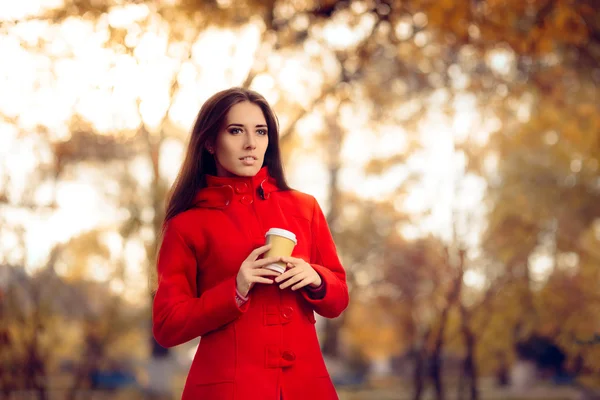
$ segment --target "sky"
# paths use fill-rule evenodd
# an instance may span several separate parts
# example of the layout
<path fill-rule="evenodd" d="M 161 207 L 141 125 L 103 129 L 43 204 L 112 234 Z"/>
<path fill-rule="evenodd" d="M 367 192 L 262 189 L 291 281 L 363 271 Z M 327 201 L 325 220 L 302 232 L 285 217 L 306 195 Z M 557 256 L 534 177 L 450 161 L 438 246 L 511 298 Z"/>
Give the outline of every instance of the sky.
<path fill-rule="evenodd" d="M 107 133 L 117 130 L 130 135 L 142 121 L 151 129 L 157 127 L 168 109 L 169 78 L 179 65 L 167 54 L 164 32 L 159 24 L 126 38 L 136 44 L 135 59 L 115 53 L 101 46 L 107 35 L 105 27 L 94 27 L 80 20 L 70 20 L 57 28 L 34 22 L 8 35 L 0 35 L 0 52 L 8 62 L 0 63 L 0 166 L 0 189 L 7 189 L 11 198 L 19 198 L 30 175 L 52 161 L 52 154 L 46 143 L 31 135 L 21 135 L 10 122 L 2 122 L 2 117 L 17 118 L 23 132 L 34 133 L 41 124 L 53 140 L 66 140 L 70 135 L 68 122 L 75 112 L 91 122 L 98 132 Z M 347 136 L 342 148 L 343 167 L 339 178 L 342 190 L 355 192 L 366 199 L 394 202 L 399 208 L 416 213 L 430 209 L 432 213 L 412 226 L 402 227 L 402 233 L 411 239 L 431 231 L 446 240 L 451 240 L 454 213 L 475 213 L 475 224 L 459 227 L 470 246 L 476 249 L 483 222 L 485 183 L 482 179 L 464 174 L 465 159 L 456 149 L 456 141 L 471 140 L 484 143 L 499 121 L 481 118 L 473 96 L 458 96 L 455 102 L 456 115 L 451 121 L 440 109 L 449 98 L 443 89 L 430 96 L 431 110 L 414 133 L 395 125 L 372 126 L 364 106 L 342 111 Z M 22 207 L 0 206 L 0 215 L 11 223 L 24 224 L 27 254 L 18 253 L 18 236 L 4 232 L 0 238 L 0 251 L 9 261 L 24 258 L 27 272 L 32 272 L 44 265 L 51 247 L 88 230 L 100 228 L 108 232 L 102 237 L 114 261 L 124 253 L 127 271 L 123 279 L 111 280 L 106 262 L 94 258 L 89 265 L 90 279 L 111 281 L 111 288 L 132 300 L 145 298 L 147 280 L 143 279 L 144 237 L 125 242 L 114 232 L 124 214 L 106 201 L 101 191 L 114 190 L 118 182 L 94 166 L 82 165 L 56 187 L 49 182 L 36 188 L 35 201 L 45 205 L 56 195 L 58 208 L 33 214 Z M 169 111 L 169 118 L 174 126 L 174 138 L 166 141 L 161 154 L 161 171 L 172 183 L 182 159 L 183 141 L 203 101 L 216 91 L 240 83 L 248 73 L 260 34 L 260 24 L 249 24 L 237 30 L 208 29 L 194 45 L 192 61 L 183 64 L 179 77 L 181 90 Z M 322 45 L 345 46 L 354 33 L 335 21 L 321 32 L 323 43 L 308 40 L 305 53 L 277 56 L 269 60 L 273 73 L 257 75 L 252 86 L 275 105 L 283 92 L 305 106 L 319 94 L 323 79 L 337 72 Z M 285 164 L 292 187 L 312 193 L 327 210 L 327 171 L 320 155 L 310 150 L 323 123 L 318 114 L 312 112 L 296 126 L 303 147 Z M 361 170 L 371 158 L 388 156 L 405 149 L 407 135 L 419 135 L 425 149 L 413 155 L 406 164 L 393 169 L 383 176 L 367 179 Z M 0 19 L 15 19 L 34 12 L 42 2 L 0 2 Z M 143 6 L 129 6 L 110 13 L 107 24 L 124 27 L 147 14 Z M 39 36 L 52 37 L 51 53 L 58 60 L 53 64 L 45 54 L 36 54 L 21 47 L 17 35 L 34 44 Z M 420 171 L 424 178 L 412 188 L 407 199 L 400 203 L 392 194 L 405 178 L 409 170 Z M 127 166 L 141 184 L 149 185 L 151 165 L 141 155 Z M 317 73 L 308 59 L 316 53 L 329 68 Z M 472 270 L 465 278 L 467 285 L 482 285 L 483 276 Z M 355 39 L 370 28 L 366 25 L 355 28 Z M 58 272 L 67 273 L 68 265 L 58 265 Z M 502 69 L 502 57 L 493 60 Z M 455 74 L 458 81 L 466 78 Z M 280 116 L 282 125 L 288 122 Z M 140 108 L 135 107 L 139 96 Z"/>

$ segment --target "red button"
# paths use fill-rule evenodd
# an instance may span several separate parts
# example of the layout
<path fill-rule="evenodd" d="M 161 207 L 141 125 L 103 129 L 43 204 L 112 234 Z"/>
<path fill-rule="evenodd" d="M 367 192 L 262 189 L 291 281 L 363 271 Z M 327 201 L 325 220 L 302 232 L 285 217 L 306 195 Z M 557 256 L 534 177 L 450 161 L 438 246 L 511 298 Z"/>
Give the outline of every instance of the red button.
<path fill-rule="evenodd" d="M 294 311 L 292 307 L 284 307 L 282 310 L 282 315 L 285 319 L 289 319 L 292 318 L 293 314 L 293 310 Z"/>
<path fill-rule="evenodd" d="M 240 184 L 236 184 L 235 189 L 236 193 L 241 194 L 241 193 L 245 193 L 248 189 L 248 185 L 245 183 L 238 183 Z"/>
<path fill-rule="evenodd" d="M 252 196 L 246 195 L 244 195 L 240 200 L 242 204 L 244 204 L 248 205 L 253 203 L 253 199 Z"/>
<path fill-rule="evenodd" d="M 293 352 L 289 351 L 284 351 L 282 354 L 282 358 L 287 361 L 294 361 L 296 358 L 295 354 Z"/>

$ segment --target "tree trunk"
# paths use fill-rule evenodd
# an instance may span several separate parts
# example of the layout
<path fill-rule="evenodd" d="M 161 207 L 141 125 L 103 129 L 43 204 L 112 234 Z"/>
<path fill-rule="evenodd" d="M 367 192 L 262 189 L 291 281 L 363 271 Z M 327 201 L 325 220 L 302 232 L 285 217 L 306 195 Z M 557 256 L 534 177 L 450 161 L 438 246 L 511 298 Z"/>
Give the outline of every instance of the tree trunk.
<path fill-rule="evenodd" d="M 478 377 L 477 368 L 475 360 L 475 338 L 472 332 L 468 331 L 465 338 L 467 346 L 467 355 L 465 359 L 465 370 L 466 374 L 469 379 L 470 400 L 478 400 Z"/>
<path fill-rule="evenodd" d="M 37 292 L 32 294 L 35 310 L 32 316 L 32 328 L 33 330 L 32 337 L 28 344 L 27 353 L 25 364 L 25 385 L 28 386 L 36 392 L 39 400 L 47 400 L 46 375 L 46 371 L 45 360 L 42 359 L 40 352 L 40 335 L 45 328 L 41 315 L 41 308 L 42 306 L 39 289 Z"/>
<path fill-rule="evenodd" d="M 414 387 L 413 400 L 420 400 L 423 396 L 425 372 L 424 374 L 425 367 L 425 363 L 427 359 L 426 349 L 424 345 L 423 345 L 415 351 L 414 356 L 414 362 L 413 381 Z"/>
<path fill-rule="evenodd" d="M 463 363 L 463 373 L 466 379 L 469 383 L 469 400 L 478 400 L 478 388 L 477 390 L 478 382 L 477 369 L 475 361 L 475 347 L 476 343 L 475 336 L 468 325 L 468 321 L 463 316 L 463 320 L 461 328 L 466 350 L 466 354 Z M 461 305 L 461 310 L 465 308 Z"/>
<path fill-rule="evenodd" d="M 440 324 L 435 342 L 434 348 L 431 355 L 429 374 L 434 384 L 437 400 L 444 400 L 445 397 L 443 381 L 442 350 L 443 351 L 445 331 L 449 316 L 450 310 L 453 306 L 460 298 L 464 273 L 464 267 L 465 251 L 461 248 L 459 252 L 458 269 L 458 273 L 448 294 L 447 301 L 440 317 Z"/>
<path fill-rule="evenodd" d="M 457 385 L 457 399 L 464 399 L 465 386 L 465 382 L 467 378 L 466 376 L 467 374 L 464 367 L 464 363 L 463 361 L 463 366 L 460 371 L 459 379 Z"/>
<path fill-rule="evenodd" d="M 442 374 L 441 347 L 439 350 L 434 351 L 431 357 L 430 366 L 430 376 L 433 382 L 435 390 L 437 400 L 444 400 L 444 394 Z"/>
<path fill-rule="evenodd" d="M 3 302 L 4 291 L 0 290 L 0 353 L 4 355 L 10 354 L 9 361 L 13 358 L 10 334 L 8 330 L 8 318 L 6 318 L 4 314 L 5 305 Z M 14 380 L 9 366 L 5 368 L 3 364 L 0 363 L 0 393 L 2 393 L 5 398 L 8 398 L 14 386 Z"/>
<path fill-rule="evenodd" d="M 32 389 L 36 392 L 39 400 L 47 400 L 47 394 L 45 378 L 45 370 L 43 362 L 40 358 L 37 348 L 38 344 L 37 333 L 36 331 L 34 340 L 30 343 L 26 360 L 25 369 L 25 387 Z"/>
<path fill-rule="evenodd" d="M 437 336 L 435 342 L 430 358 L 428 373 L 433 382 L 436 394 L 436 400 L 444 400 L 444 393 L 442 371 L 442 361 L 441 357 L 444 344 L 444 336 L 450 308 L 453 302 L 450 299 L 442 312 L 440 319 L 440 326 L 437 332 Z"/>
<path fill-rule="evenodd" d="M 153 269 L 156 268 L 156 258 L 161 238 L 162 223 L 164 216 L 164 194 L 160 172 L 159 164 L 160 160 L 160 149 L 162 142 L 162 135 L 156 140 L 152 140 L 148 132 L 144 129 L 147 140 L 148 152 L 152 167 L 151 200 L 154 213 L 152 225 L 154 241 L 149 247 L 147 252 L 149 263 L 149 268 Z M 157 358 L 162 358 L 169 355 L 169 350 L 157 343 L 152 333 L 149 334 L 150 338 L 151 356 Z M 153 304 L 154 298 L 154 290 L 150 290 L 150 304 Z M 151 271 L 148 276 L 155 276 Z"/>
<path fill-rule="evenodd" d="M 328 356 L 335 357 L 338 355 L 339 343 L 339 338 L 340 322 L 336 319 L 332 320 L 330 319 L 326 319 L 324 325 L 324 338 L 322 346 L 322 350 L 323 354 Z"/>
<path fill-rule="evenodd" d="M 425 381 L 427 377 L 427 372 L 428 368 L 427 364 L 429 361 L 427 349 L 427 344 L 429 341 L 432 330 L 428 327 L 420 338 L 418 335 L 417 329 L 415 329 L 414 343 L 417 343 L 414 350 L 414 360 L 413 383 L 414 387 L 413 400 L 419 400 L 422 398 L 425 387 Z M 413 328 L 415 328 L 417 324 L 413 323 Z"/>
<path fill-rule="evenodd" d="M 39 400 L 47 400 L 48 398 L 46 384 L 45 382 L 38 386 L 38 387 L 37 391 Z"/>
<path fill-rule="evenodd" d="M 473 360 L 472 365 L 470 386 L 470 390 L 471 400 L 478 400 L 479 398 L 478 385 L 478 373 L 476 364 L 475 364 Z"/>
<path fill-rule="evenodd" d="M 341 316 L 335 319 L 326 319 L 324 325 L 325 337 L 322 349 L 323 353 L 332 357 L 337 357 L 339 354 L 339 333 L 344 321 L 344 313 Z M 338 204 L 339 195 L 338 180 L 339 167 L 333 165 L 330 169 L 330 179 L 329 194 L 331 207 L 327 215 L 327 220 L 330 227 L 333 231 L 332 227 L 336 222 L 339 213 L 335 204 Z"/>
<path fill-rule="evenodd" d="M 339 211 L 338 207 L 339 203 L 340 193 L 338 181 L 341 164 L 340 155 L 344 134 L 341 128 L 337 122 L 337 112 L 327 117 L 327 128 L 329 132 L 327 148 L 328 149 L 327 160 L 330 180 L 328 189 L 330 206 L 326 216 L 329 227 L 335 240 L 335 225 L 339 215 Z M 343 315 L 335 319 L 326 319 L 324 328 L 325 332 L 325 339 L 322 348 L 323 353 L 332 357 L 337 357 L 339 354 L 339 332 L 344 320 Z"/>

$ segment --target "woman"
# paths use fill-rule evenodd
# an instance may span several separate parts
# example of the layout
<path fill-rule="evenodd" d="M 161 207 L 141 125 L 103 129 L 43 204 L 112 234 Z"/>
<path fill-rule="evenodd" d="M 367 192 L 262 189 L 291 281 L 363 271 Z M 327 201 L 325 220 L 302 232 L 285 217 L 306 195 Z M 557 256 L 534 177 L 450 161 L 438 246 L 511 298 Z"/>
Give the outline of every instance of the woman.
<path fill-rule="evenodd" d="M 316 333 L 314 312 L 329 318 L 337 317 L 346 307 L 349 300 L 345 272 L 340 262 L 324 216 L 314 197 L 289 188 L 285 181 L 278 142 L 278 129 L 276 117 L 264 98 L 253 91 L 234 88 L 217 93 L 202 106 L 193 129 L 186 156 L 168 202 L 157 266 L 158 284 L 153 305 L 153 334 L 158 343 L 165 347 L 177 346 L 201 335 L 201 340 L 189 372 L 183 394 L 183 400 L 264 400 L 325 400 L 338 399 L 323 360 Z M 290 258 L 261 257 L 270 247 L 265 245 L 265 233 L 273 226 L 294 232 L 298 242 Z M 288 269 L 281 274 L 264 267 L 276 261 L 284 262 Z"/>

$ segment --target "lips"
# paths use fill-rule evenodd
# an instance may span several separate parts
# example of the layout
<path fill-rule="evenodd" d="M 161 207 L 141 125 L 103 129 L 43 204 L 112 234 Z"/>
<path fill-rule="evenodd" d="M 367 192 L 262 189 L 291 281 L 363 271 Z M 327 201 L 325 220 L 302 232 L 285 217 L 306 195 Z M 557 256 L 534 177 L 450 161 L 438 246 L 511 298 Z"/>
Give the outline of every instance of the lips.
<path fill-rule="evenodd" d="M 253 166 L 257 162 L 257 158 L 252 156 L 248 156 L 246 157 L 240 158 L 241 163 L 246 166 Z"/>

